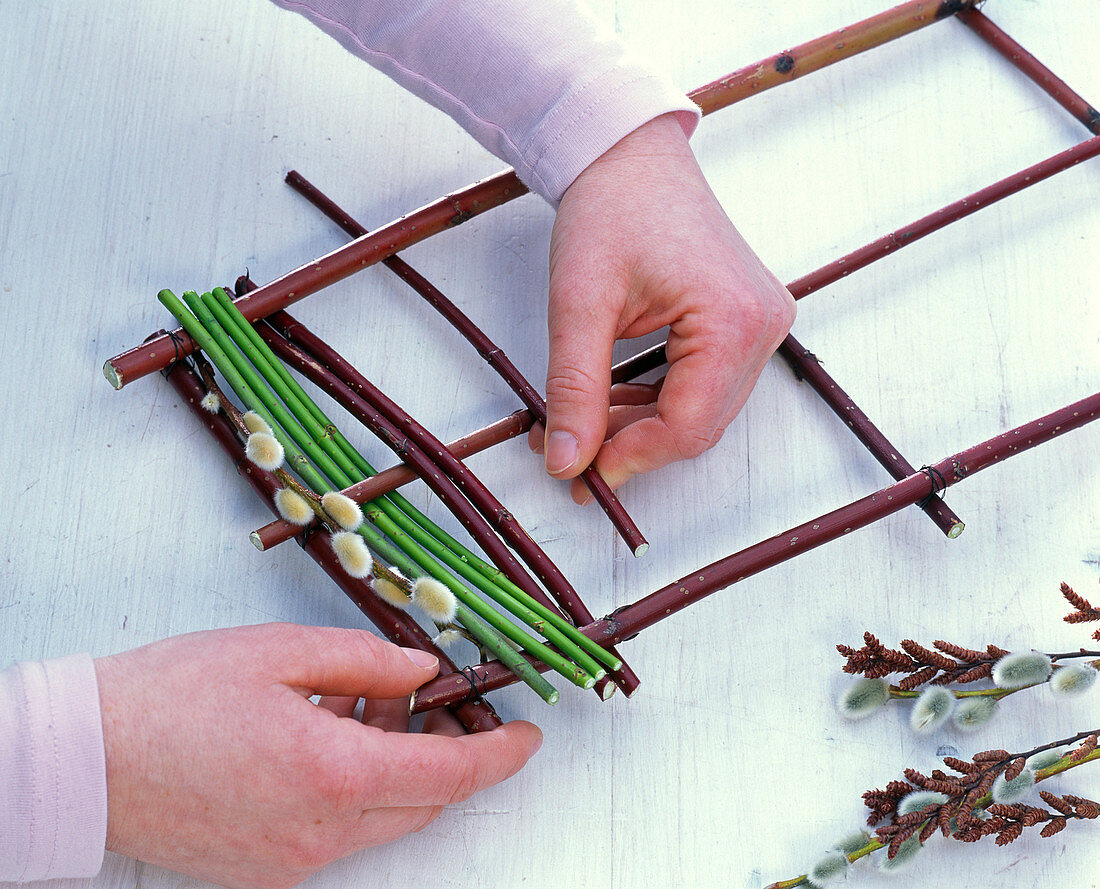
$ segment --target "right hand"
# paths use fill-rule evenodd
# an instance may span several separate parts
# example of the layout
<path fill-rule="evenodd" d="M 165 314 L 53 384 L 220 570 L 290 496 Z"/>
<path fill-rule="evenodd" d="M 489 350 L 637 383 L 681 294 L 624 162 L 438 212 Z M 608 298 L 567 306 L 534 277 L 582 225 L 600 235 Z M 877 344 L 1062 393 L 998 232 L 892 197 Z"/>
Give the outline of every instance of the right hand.
<path fill-rule="evenodd" d="M 698 455 L 714 445 L 743 406 L 766 363 L 787 334 L 795 317 L 795 300 L 746 243 L 707 184 L 679 123 L 671 113 L 650 121 L 621 140 L 586 168 L 563 195 L 551 235 L 548 319 L 547 428 L 533 427 L 529 443 L 545 453 L 546 471 L 560 479 L 573 479 L 591 464 L 613 489 L 635 476 Z M 614 341 L 646 335 L 668 325 L 667 374 L 659 387 L 627 391 L 614 391 L 609 384 Z M 579 480 L 571 486 L 576 502 L 587 502 L 592 496 Z"/>

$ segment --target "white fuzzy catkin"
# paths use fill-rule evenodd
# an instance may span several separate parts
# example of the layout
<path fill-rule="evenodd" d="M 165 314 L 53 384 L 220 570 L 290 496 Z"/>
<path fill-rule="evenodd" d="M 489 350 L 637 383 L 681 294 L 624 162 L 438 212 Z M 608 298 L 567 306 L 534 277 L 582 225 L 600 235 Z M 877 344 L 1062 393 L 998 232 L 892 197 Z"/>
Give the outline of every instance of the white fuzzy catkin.
<path fill-rule="evenodd" d="M 864 830 L 860 830 L 847 835 L 834 844 L 834 849 L 847 855 L 851 855 L 863 848 L 871 839 L 870 834 Z"/>
<path fill-rule="evenodd" d="M 915 833 L 902 843 L 893 859 L 888 858 L 888 850 L 884 849 L 877 855 L 877 865 L 882 872 L 889 873 L 896 873 L 905 869 L 920 851 L 922 847 L 920 843 L 918 834 Z"/>
<path fill-rule="evenodd" d="M 295 490 L 288 488 L 281 488 L 274 493 L 274 502 L 280 516 L 286 521 L 296 525 L 303 526 L 309 524 L 315 515 L 308 501 Z"/>
<path fill-rule="evenodd" d="M 385 602 L 401 610 L 407 610 L 411 604 L 411 598 L 401 586 L 385 578 L 373 577 L 370 583 L 373 590 Z"/>
<path fill-rule="evenodd" d="M 1059 667 L 1052 675 L 1050 682 L 1052 692 L 1062 695 L 1072 696 L 1081 694 L 1089 690 L 1096 682 L 1098 670 L 1090 664 L 1078 663 Z"/>
<path fill-rule="evenodd" d="M 1051 675 L 1052 669 L 1051 659 L 1045 653 L 1034 651 L 1010 653 L 1001 658 L 992 668 L 992 680 L 999 688 L 1014 689 L 1045 682 Z"/>
<path fill-rule="evenodd" d="M 996 699 L 989 696 L 972 696 L 958 701 L 952 716 L 953 724 L 962 731 L 972 731 L 978 729 L 990 720 L 995 713 L 997 705 Z"/>
<path fill-rule="evenodd" d="M 1025 767 L 1017 777 L 1011 780 L 1006 780 L 1003 774 L 998 776 L 991 789 L 991 795 L 994 802 L 999 804 L 1010 805 L 1019 802 L 1027 797 L 1035 783 L 1035 773 L 1030 769 Z"/>
<path fill-rule="evenodd" d="M 930 686 L 923 691 L 916 701 L 910 714 L 910 726 L 916 733 L 930 733 L 948 721 L 954 708 L 956 699 L 951 691 L 941 686 Z"/>
<path fill-rule="evenodd" d="M 886 704 L 889 698 L 889 684 L 881 678 L 863 678 L 850 685 L 841 695 L 838 701 L 838 709 L 845 718 L 854 719 L 864 718 Z"/>
<path fill-rule="evenodd" d="M 371 555 L 362 537 L 352 532 L 342 531 L 332 535 L 331 541 L 332 546 L 343 569 L 351 576 L 357 578 L 364 578 L 370 575 L 373 563 Z"/>
<path fill-rule="evenodd" d="M 277 469 L 282 465 L 285 455 L 283 447 L 275 437 L 269 433 L 261 432 L 255 432 L 249 436 L 246 446 L 246 455 L 250 461 L 261 469 L 271 472 Z"/>
<path fill-rule="evenodd" d="M 845 876 L 849 863 L 847 856 L 841 851 L 831 851 L 816 862 L 807 875 L 808 884 L 815 889 L 821 889 L 834 884 Z"/>
<path fill-rule="evenodd" d="M 1061 760 L 1064 754 L 1060 751 L 1056 749 L 1041 751 L 1033 755 L 1026 760 L 1025 767 L 1033 771 L 1038 771 L 1048 767 Z"/>
<path fill-rule="evenodd" d="M 243 415 L 242 420 L 247 430 L 251 433 L 263 432 L 272 436 L 273 430 L 263 417 L 255 412 L 250 410 Z"/>
<path fill-rule="evenodd" d="M 941 805 L 949 800 L 948 796 L 940 792 L 919 790 L 908 794 L 900 800 L 897 806 L 897 814 L 901 816 L 921 811 L 931 805 Z"/>
<path fill-rule="evenodd" d="M 220 399 L 216 393 L 212 391 L 205 394 L 200 402 L 200 406 L 206 411 L 212 414 L 217 414 L 221 407 L 221 403 Z"/>
<path fill-rule="evenodd" d="M 459 630 L 451 628 L 443 630 L 433 638 L 433 644 L 444 650 L 450 650 L 466 638 Z"/>
<path fill-rule="evenodd" d="M 425 576 L 417 579 L 413 585 L 413 602 L 430 618 L 437 623 L 444 624 L 453 623 L 457 610 L 457 601 L 453 592 L 444 584 L 434 578 Z"/>
<path fill-rule="evenodd" d="M 327 492 L 322 497 L 322 507 L 329 516 L 346 531 L 354 531 L 363 523 L 364 517 L 362 511 L 357 503 L 349 497 L 339 492 Z"/>

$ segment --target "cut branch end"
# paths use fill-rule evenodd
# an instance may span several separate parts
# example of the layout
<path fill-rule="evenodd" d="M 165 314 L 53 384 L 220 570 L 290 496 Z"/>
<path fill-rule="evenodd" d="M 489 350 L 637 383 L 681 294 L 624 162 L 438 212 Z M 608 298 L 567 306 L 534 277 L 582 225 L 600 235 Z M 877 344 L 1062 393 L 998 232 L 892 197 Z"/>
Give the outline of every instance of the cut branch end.
<path fill-rule="evenodd" d="M 105 377 L 115 390 L 120 390 L 123 386 L 123 379 L 121 374 L 111 360 L 107 360 L 103 367 L 103 372 Z"/>

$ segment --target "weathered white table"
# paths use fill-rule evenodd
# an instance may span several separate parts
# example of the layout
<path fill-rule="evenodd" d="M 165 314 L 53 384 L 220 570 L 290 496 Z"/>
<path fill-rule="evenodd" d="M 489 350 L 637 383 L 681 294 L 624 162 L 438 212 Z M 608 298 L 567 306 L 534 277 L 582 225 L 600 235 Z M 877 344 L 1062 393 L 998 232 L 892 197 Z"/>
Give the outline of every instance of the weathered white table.
<path fill-rule="evenodd" d="M 501 167 L 442 115 L 418 103 L 300 19 L 263 2 L 193 1 L 170 10 L 132 1 L 93 7 L 71 3 L 0 4 L 0 240 L 4 563 L 0 569 L 0 659 L 34 659 L 84 649 L 101 655 L 187 630 L 274 620 L 362 626 L 362 616 L 294 544 L 261 555 L 246 537 L 269 516 L 158 376 L 114 393 L 100 374 L 102 362 L 168 322 L 154 293 L 229 282 L 246 268 L 264 282 L 344 242 L 344 236 L 281 182 L 296 167 L 372 227 Z M 309 886 L 757 887 L 801 872 L 834 838 L 863 822 L 860 794 L 952 750 L 1023 749 L 1100 723 L 1099 697 L 1058 703 L 1045 692 L 1016 696 L 981 734 L 911 735 L 902 707 L 851 725 L 833 711 L 842 662 L 832 647 L 872 629 L 891 645 L 904 638 L 1064 650 L 1086 644 L 1087 629 L 1062 624 L 1061 579 L 1100 600 L 1100 428 L 1087 427 L 953 488 L 947 497 L 968 528 L 950 542 L 915 508 L 755 577 L 657 626 L 623 648 L 645 681 L 632 701 L 566 691 L 555 709 L 516 688 L 494 696 L 502 715 L 537 720 L 548 739 L 537 759 L 515 779 L 449 811 L 422 834 L 332 865 Z M 1098 390 L 1100 311 L 1095 295 L 1100 167 L 1093 161 L 995 206 L 802 301 L 795 332 L 918 467 Z M 694 148 L 727 210 L 782 280 L 790 280 L 885 232 L 1087 137 L 1086 131 L 959 24 L 952 20 L 719 113 L 702 123 Z M 887 485 L 888 477 L 813 394 L 776 360 L 720 445 L 701 459 L 632 482 L 622 497 L 653 546 L 636 562 L 598 511 L 577 509 L 518 441 L 471 463 L 564 568 L 599 615 L 718 557 Z M 296 310 L 443 438 L 454 438 L 518 407 L 504 385 L 431 311 L 380 268 L 352 277 Z M 530 196 L 412 249 L 408 257 L 473 316 L 535 381 L 545 372 L 546 254 L 552 211 Z M 686 88 L 881 10 L 884 0 L 606 3 L 597 11 Z M 1029 835 L 1007 849 L 932 841 L 905 885 L 1099 886 L 1100 827 L 1078 822 L 1050 841 Z M 1100 100 L 1100 4 L 995 0 L 985 11 L 1094 103 Z M 94 887 L 193 885 L 176 874 L 109 855 Z M 1097 797 L 1100 771 L 1087 767 L 1051 784 Z M 451 518 L 420 486 L 410 496 L 443 523 Z M 852 885 L 878 886 L 884 878 L 864 863 L 851 873 Z M 368 457 L 389 466 L 385 450 L 369 443 Z"/>

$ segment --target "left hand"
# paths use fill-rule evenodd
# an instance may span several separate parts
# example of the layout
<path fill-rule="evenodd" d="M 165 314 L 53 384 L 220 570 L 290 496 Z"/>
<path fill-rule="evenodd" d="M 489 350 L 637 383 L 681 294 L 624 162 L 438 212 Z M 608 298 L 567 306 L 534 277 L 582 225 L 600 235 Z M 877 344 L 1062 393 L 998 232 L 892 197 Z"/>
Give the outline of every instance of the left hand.
<path fill-rule="evenodd" d="M 488 732 L 467 736 L 448 713 L 427 718 L 422 733 L 408 733 L 408 694 L 438 673 L 438 660 L 422 652 L 402 649 L 360 630 L 269 624 L 187 634 L 96 660 L 107 767 L 108 849 L 236 889 L 286 889 L 337 858 L 421 830 L 445 807 L 510 777 L 538 750 L 542 733 L 531 723 L 514 721 Z M 362 723 L 350 718 L 360 697 L 365 699 Z M 316 706 L 309 698 L 324 695 Z"/>

